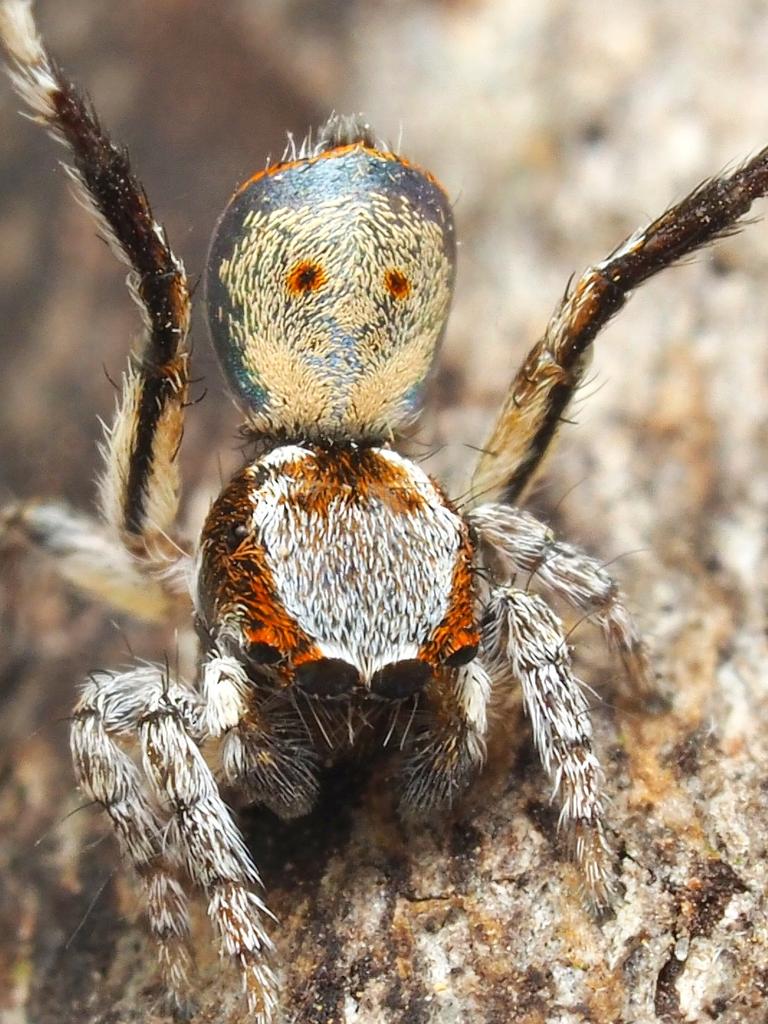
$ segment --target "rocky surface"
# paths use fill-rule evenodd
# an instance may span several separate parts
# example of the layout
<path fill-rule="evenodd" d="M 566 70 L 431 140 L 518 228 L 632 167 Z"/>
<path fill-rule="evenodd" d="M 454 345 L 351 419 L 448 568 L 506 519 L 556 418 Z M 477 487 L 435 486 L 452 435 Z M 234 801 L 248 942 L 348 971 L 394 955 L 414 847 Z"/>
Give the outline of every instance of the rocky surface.
<path fill-rule="evenodd" d="M 556 834 L 556 817 L 517 702 L 496 707 L 487 772 L 453 814 L 408 826 L 396 820 L 390 762 L 349 766 L 328 778 L 323 804 L 312 816 L 286 827 L 265 812 L 245 813 L 242 821 L 278 918 L 288 1020 L 301 1024 L 508 1024 L 644 1024 L 651 1021 L 762 1024 L 768 1015 L 768 938 L 764 866 L 768 840 L 765 579 L 768 231 L 760 222 L 696 261 L 648 284 L 598 342 L 594 375 L 530 505 L 559 531 L 611 563 L 652 642 L 669 709 L 655 713 L 619 696 L 616 674 L 589 622 L 572 632 L 581 673 L 595 688 L 595 721 L 611 799 L 610 818 L 624 898 L 604 920 L 590 916 Z M 203 0 L 106 4 L 40 2 L 40 20 L 65 66 L 87 86 L 116 136 L 127 143 L 174 243 L 193 272 L 202 268 L 207 236 L 233 184 L 331 110 L 362 110 L 411 157 L 435 170 L 455 197 L 461 249 L 457 301 L 428 411 L 415 443 L 439 450 L 427 464 L 459 494 L 509 378 L 570 277 L 706 175 L 768 142 L 764 105 L 768 24 L 762 3 L 736 0 L 727 5 L 478 0 L 344 3 L 234 0 L 215 15 Z M 34 556 L 4 553 L 0 669 L 0 1019 L 6 1024 L 165 1022 L 152 951 L 102 816 L 79 806 L 66 753 L 66 720 L 77 682 L 91 669 L 175 651 L 175 637 L 110 616 L 70 591 Z M 138 322 L 117 269 L 55 168 L 56 148 L 16 116 L 16 100 L 0 89 L 0 388 L 0 497 L 61 494 L 85 506 L 92 498 L 99 416 L 109 417 L 114 398 L 107 376 L 117 377 Z M 208 394 L 190 413 L 184 453 L 190 524 L 237 460 L 235 419 L 198 322 L 195 365 Z M 198 921 L 200 1022 L 243 1021 L 235 980 L 209 951 L 203 920 Z"/>

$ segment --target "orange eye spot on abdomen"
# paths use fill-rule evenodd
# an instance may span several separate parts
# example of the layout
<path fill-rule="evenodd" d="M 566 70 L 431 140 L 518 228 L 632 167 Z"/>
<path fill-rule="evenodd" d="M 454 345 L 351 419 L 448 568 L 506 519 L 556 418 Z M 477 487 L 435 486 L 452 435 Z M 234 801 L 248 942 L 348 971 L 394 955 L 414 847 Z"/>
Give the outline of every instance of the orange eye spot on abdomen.
<path fill-rule="evenodd" d="M 385 285 L 390 294 L 395 299 L 401 300 L 407 297 L 411 290 L 411 283 L 407 276 L 397 269 L 391 268 L 385 272 Z"/>
<path fill-rule="evenodd" d="M 311 260 L 302 260 L 295 264 L 288 273 L 286 279 L 287 287 L 292 294 L 304 294 L 318 290 L 327 280 L 327 276 L 322 266 L 318 263 Z"/>

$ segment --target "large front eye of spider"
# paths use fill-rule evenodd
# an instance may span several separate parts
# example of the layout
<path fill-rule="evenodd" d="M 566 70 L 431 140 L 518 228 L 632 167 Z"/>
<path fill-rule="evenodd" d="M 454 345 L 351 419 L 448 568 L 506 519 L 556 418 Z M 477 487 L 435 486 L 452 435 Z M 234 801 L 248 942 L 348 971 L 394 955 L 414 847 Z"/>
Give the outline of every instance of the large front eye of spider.
<path fill-rule="evenodd" d="M 244 647 L 241 652 L 241 656 L 247 665 L 257 672 L 266 668 L 277 666 L 284 660 L 284 655 L 278 648 L 270 644 L 262 642 L 253 642 Z"/>
<path fill-rule="evenodd" d="M 289 292 L 293 295 L 305 295 L 318 290 L 327 282 L 327 275 L 322 265 L 316 261 L 309 259 L 299 261 L 293 265 L 286 275 L 286 284 Z"/>
<path fill-rule="evenodd" d="M 428 664 L 417 659 L 407 659 L 387 665 L 375 673 L 371 681 L 371 692 L 375 695 L 386 700 L 403 700 L 413 696 L 423 690 L 432 676 L 432 669 Z"/>
<path fill-rule="evenodd" d="M 323 658 L 306 662 L 295 669 L 295 683 L 301 691 L 310 696 L 319 697 L 340 697 L 350 695 L 360 684 L 360 674 L 354 666 L 341 659 L 333 658 Z"/>

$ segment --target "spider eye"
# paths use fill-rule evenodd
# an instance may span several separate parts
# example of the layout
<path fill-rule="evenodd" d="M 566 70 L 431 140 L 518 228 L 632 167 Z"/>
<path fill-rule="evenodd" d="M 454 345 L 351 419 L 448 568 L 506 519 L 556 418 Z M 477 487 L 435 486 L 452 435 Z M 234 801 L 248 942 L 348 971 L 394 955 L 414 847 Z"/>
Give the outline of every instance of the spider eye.
<path fill-rule="evenodd" d="M 263 642 L 250 643 L 244 650 L 243 654 L 248 663 L 252 666 L 256 668 L 275 665 L 281 661 L 283 657 L 282 653 L 274 646 Z"/>
<path fill-rule="evenodd" d="M 451 667 L 458 667 L 466 665 L 474 659 L 478 652 L 478 644 L 471 644 L 463 647 L 457 650 L 446 659 L 445 664 Z"/>
<path fill-rule="evenodd" d="M 386 271 L 384 278 L 385 286 L 392 297 L 398 300 L 403 300 L 409 296 L 411 289 L 411 283 L 408 277 L 401 271 L 395 268 L 391 268 Z"/>
<path fill-rule="evenodd" d="M 286 279 L 288 290 L 295 295 L 300 295 L 319 290 L 327 279 L 326 274 L 321 264 L 310 260 L 302 260 L 294 265 L 288 273 Z"/>
<path fill-rule="evenodd" d="M 241 523 L 232 525 L 228 528 L 227 535 L 227 548 L 230 552 L 234 552 L 249 535 L 249 530 L 247 526 Z"/>
<path fill-rule="evenodd" d="M 384 667 L 375 673 L 371 681 L 371 692 L 384 699 L 391 700 L 399 700 L 409 698 L 422 690 L 432 676 L 432 670 L 428 664 L 417 659 L 410 659 L 397 662 Z"/>
<path fill-rule="evenodd" d="M 355 667 L 340 659 L 330 658 L 323 658 L 299 665 L 295 671 L 295 683 L 306 694 L 318 697 L 336 697 L 349 695 L 360 682 L 359 672 Z"/>

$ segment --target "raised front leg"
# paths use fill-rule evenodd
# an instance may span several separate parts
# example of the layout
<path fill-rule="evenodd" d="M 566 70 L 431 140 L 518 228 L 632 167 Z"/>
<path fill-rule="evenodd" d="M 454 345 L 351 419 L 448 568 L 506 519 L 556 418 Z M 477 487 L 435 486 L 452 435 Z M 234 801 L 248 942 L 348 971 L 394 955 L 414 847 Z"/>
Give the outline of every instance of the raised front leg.
<path fill-rule="evenodd" d="M 49 55 L 38 35 L 28 0 L 4 0 L 0 5 L 0 39 L 12 61 L 11 81 L 37 121 L 69 149 L 72 162 L 68 170 L 101 231 L 120 260 L 129 266 L 128 286 L 141 311 L 146 339 L 124 375 L 117 413 L 104 445 L 105 468 L 100 487 L 102 515 L 131 550 L 152 555 L 165 547 L 163 536 L 175 519 L 179 487 L 177 463 L 188 384 L 186 341 L 190 314 L 189 288 L 182 264 L 169 247 L 162 227 L 155 219 L 143 187 L 132 172 L 126 151 L 112 143 L 92 108 Z"/>
<path fill-rule="evenodd" d="M 519 500 L 539 470 L 588 367 L 592 343 L 601 329 L 624 306 L 632 291 L 647 279 L 721 237 L 732 234 L 738 221 L 748 212 L 753 202 L 768 192 L 768 147 L 729 174 L 706 181 L 644 228 L 637 230 L 606 257 L 570 282 L 540 341 L 532 348 L 512 382 L 506 400 L 489 439 L 485 442 L 473 479 L 473 494 L 479 499 L 495 497 L 510 504 Z"/>

